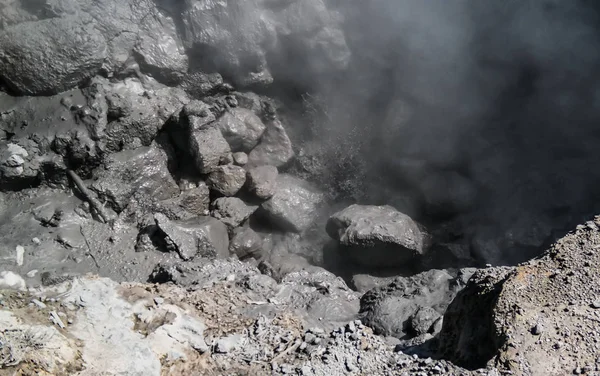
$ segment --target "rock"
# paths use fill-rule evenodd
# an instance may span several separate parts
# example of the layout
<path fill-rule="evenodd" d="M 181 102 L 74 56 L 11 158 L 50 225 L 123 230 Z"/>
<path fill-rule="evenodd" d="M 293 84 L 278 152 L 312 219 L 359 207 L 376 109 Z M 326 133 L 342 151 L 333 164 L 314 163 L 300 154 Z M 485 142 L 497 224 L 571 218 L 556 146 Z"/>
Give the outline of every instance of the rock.
<path fill-rule="evenodd" d="M 239 259 L 245 259 L 251 257 L 258 259 L 262 250 L 262 246 L 263 242 L 260 236 L 255 231 L 248 227 L 240 227 L 242 228 L 237 228 L 233 231 L 233 235 L 229 247 L 230 253 L 237 255 Z"/>
<path fill-rule="evenodd" d="M 594 271 L 600 264 L 600 233 L 592 226 L 580 226 L 554 244 L 538 258 L 514 267 L 492 267 L 478 270 L 469 280 L 466 287 L 458 294 L 445 313 L 442 330 L 439 335 L 439 354 L 459 364 L 480 367 L 487 364 L 495 364 L 501 372 L 517 375 L 538 375 L 551 374 L 557 370 L 572 370 L 584 364 L 593 364 L 598 355 L 596 342 L 600 340 L 599 323 L 591 318 L 596 316 L 595 310 L 588 303 L 596 298 L 595 293 L 600 287 Z M 532 334 L 532 328 L 539 326 L 534 332 L 541 332 L 542 340 Z M 585 333 L 585 338 L 578 339 L 573 343 L 573 337 Z M 591 224 L 600 224 L 600 217 L 595 217 Z M 519 351 L 514 351 L 513 344 L 519 344 Z"/>
<path fill-rule="evenodd" d="M 266 128 L 260 118 L 251 111 L 243 108 L 232 108 L 221 116 L 217 121 L 217 125 L 225 138 L 234 152 L 240 151 L 249 152 L 257 145 Z"/>
<path fill-rule="evenodd" d="M 95 75 L 102 65 L 107 53 L 106 40 L 91 23 L 85 23 L 81 17 L 70 16 L 59 18 L 52 18 L 40 21 L 26 22 L 4 29 L 0 35 L 0 77 L 12 90 L 21 95 L 50 95 L 71 89 Z"/>
<path fill-rule="evenodd" d="M 258 207 L 246 204 L 245 202 L 238 198 L 234 197 L 223 197 L 216 199 L 213 203 L 213 208 L 211 212 L 211 215 L 226 224 L 231 229 L 239 226 L 253 214 Z"/>
<path fill-rule="evenodd" d="M 233 165 L 228 165 L 216 166 L 209 175 L 207 182 L 208 186 L 213 190 L 225 196 L 233 196 L 238 193 L 245 183 L 246 179 L 246 172 L 242 167 Z"/>
<path fill-rule="evenodd" d="M 237 153 L 233 153 L 233 162 L 238 166 L 245 166 L 248 162 L 248 156 L 246 153 L 242 152 L 235 152 Z"/>
<path fill-rule="evenodd" d="M 155 82 L 149 83 L 136 78 L 127 78 L 123 81 L 111 82 L 106 79 L 97 77 L 92 80 L 91 86 L 84 90 L 88 98 L 88 108 L 96 112 L 91 119 L 86 118 L 88 125 L 92 127 L 94 138 L 102 140 L 109 151 L 118 151 L 136 148 L 140 142 L 142 146 L 149 146 L 156 137 L 159 131 L 172 114 L 190 101 L 186 93 L 181 89 L 168 87 Z"/>
<path fill-rule="evenodd" d="M 234 350 L 238 346 L 239 346 L 242 340 L 242 336 L 238 334 L 235 334 L 230 336 L 219 339 L 216 344 L 215 348 L 215 352 L 223 354 L 228 353 Z"/>
<path fill-rule="evenodd" d="M 420 307 L 409 319 L 408 326 L 408 330 L 410 330 L 414 336 L 420 336 L 431 332 L 434 324 L 442 315 L 430 307 Z"/>
<path fill-rule="evenodd" d="M 260 166 L 249 169 L 247 173 L 248 190 L 259 198 L 262 199 L 269 199 L 275 192 L 276 183 L 278 175 L 278 171 L 276 167 L 272 166 Z"/>
<path fill-rule="evenodd" d="M 229 145 L 218 128 L 210 125 L 215 119 L 214 115 L 207 104 L 200 101 L 192 101 L 183 108 L 179 113 L 175 114 L 166 126 L 166 130 L 177 149 L 181 157 L 193 161 L 193 166 L 198 173 L 205 174 L 212 172 L 231 151 Z"/>
<path fill-rule="evenodd" d="M 279 120 L 272 120 L 266 124 L 267 127 L 263 135 L 259 144 L 249 153 L 248 160 L 248 165 L 252 167 L 265 165 L 269 165 L 279 167 L 286 165 L 295 155 L 293 150 L 291 141 L 288 136 L 283 126 Z"/>
<path fill-rule="evenodd" d="M 196 257 L 215 258 L 225 258 L 229 256 L 229 240 L 226 227 L 222 222 L 210 217 L 199 217 L 184 221 L 171 221 L 162 214 L 158 213 L 154 215 L 157 228 L 164 234 L 165 242 L 167 249 L 177 252 L 183 260 L 190 260 Z"/>
<path fill-rule="evenodd" d="M 205 182 L 200 182 L 197 186 L 187 190 L 183 190 L 179 198 L 179 205 L 185 210 L 189 212 L 198 216 L 208 215 L 210 202 L 210 190 Z"/>
<path fill-rule="evenodd" d="M 98 172 L 97 178 L 92 185 L 92 189 L 97 192 L 100 197 L 110 203 L 113 208 L 118 212 L 122 211 L 128 204 L 131 197 L 135 194 L 139 197 L 147 197 L 158 200 L 164 200 L 176 197 L 180 194 L 179 188 L 170 173 L 168 168 L 167 153 L 154 143 L 148 147 L 142 147 L 135 150 L 128 150 L 109 155 L 103 169 Z"/>
<path fill-rule="evenodd" d="M 418 226 L 411 218 L 389 206 L 381 206 L 359 205 L 354 204 L 341 211 L 334 214 L 329 218 L 326 228 L 328 233 L 333 239 L 338 240 L 350 257 L 362 265 L 378 267 L 398 266 L 414 260 L 425 252 L 424 245 L 424 236 Z"/>
<path fill-rule="evenodd" d="M 411 277 L 397 277 L 389 284 L 375 288 L 367 292 L 362 296 L 360 304 L 360 314 L 362 322 L 373 329 L 378 334 L 402 339 L 406 336 L 416 336 L 421 335 L 424 329 L 426 334 L 433 324 L 443 313 L 454 297 L 464 286 L 459 279 L 455 279 L 445 271 L 437 270 L 430 270 Z"/>
<path fill-rule="evenodd" d="M 200 99 L 210 94 L 215 92 L 220 88 L 221 88 L 224 82 L 222 76 L 218 73 L 212 73 L 208 74 L 201 72 L 190 72 L 184 76 L 180 85 L 189 95 L 196 99 Z"/>
<path fill-rule="evenodd" d="M 149 17 L 150 20 L 141 25 L 142 31 L 134 49 L 134 52 L 142 70 L 154 77 L 159 81 L 168 84 L 177 84 L 182 80 L 188 69 L 188 59 L 181 41 L 178 36 L 175 23 L 171 17 L 168 17 L 157 11 L 154 17 Z"/>
<path fill-rule="evenodd" d="M 286 231 L 296 232 L 300 233 L 307 229 L 314 221 L 318 211 L 319 207 L 324 201 L 324 195 L 316 190 L 312 185 L 298 178 L 285 174 L 280 174 L 276 181 L 276 186 L 274 195 L 268 200 L 264 202 L 261 206 L 271 224 Z"/>
<path fill-rule="evenodd" d="M 9 289 L 23 291 L 26 289 L 26 283 L 24 279 L 19 275 L 13 272 L 9 271 L 2 271 L 0 274 L 0 289 Z"/>

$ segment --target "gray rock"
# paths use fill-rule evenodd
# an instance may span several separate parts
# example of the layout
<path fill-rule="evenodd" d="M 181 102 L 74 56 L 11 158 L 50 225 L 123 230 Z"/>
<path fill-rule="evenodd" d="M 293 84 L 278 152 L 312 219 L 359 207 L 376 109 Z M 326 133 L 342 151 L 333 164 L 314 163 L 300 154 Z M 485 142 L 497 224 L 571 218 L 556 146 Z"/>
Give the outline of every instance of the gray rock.
<path fill-rule="evenodd" d="M 226 226 L 221 222 L 216 219 L 209 217 L 199 217 L 184 221 L 171 221 L 162 214 L 158 213 L 153 216 L 157 226 L 164 235 L 167 248 L 177 252 L 183 260 L 190 260 L 196 257 L 215 258 L 225 258 L 229 256 L 229 240 Z"/>
<path fill-rule="evenodd" d="M 192 72 L 185 75 L 182 79 L 180 86 L 182 88 L 191 96 L 197 99 L 199 99 L 214 92 L 223 85 L 223 79 L 221 75 L 217 73 L 212 73 L 208 74 L 201 72 Z"/>
<path fill-rule="evenodd" d="M 209 210 L 210 200 L 210 190 L 205 182 L 200 182 L 197 186 L 190 189 L 184 190 L 181 194 L 179 198 L 179 205 L 185 210 L 189 212 L 198 216 L 207 215 Z"/>
<path fill-rule="evenodd" d="M 85 91 L 88 97 L 88 107 L 95 110 L 97 114 L 86 119 L 87 125 L 93 127 L 93 135 L 95 139 L 101 139 L 109 151 L 117 151 L 134 148 L 140 145 L 148 146 L 153 141 L 168 118 L 177 110 L 191 100 L 182 89 L 167 87 L 156 82 L 152 85 L 147 84 L 136 78 L 130 78 L 117 82 L 109 82 L 107 79 L 96 77 Z"/>
<path fill-rule="evenodd" d="M 226 337 L 220 338 L 217 342 L 215 348 L 215 352 L 223 354 L 228 353 L 236 349 L 236 347 L 240 345 L 242 341 L 242 336 L 238 334 L 234 334 Z"/>
<path fill-rule="evenodd" d="M 235 152 L 237 153 L 233 153 L 232 158 L 233 156 L 233 163 L 239 166 L 245 166 L 248 162 L 248 156 L 246 153 L 242 152 Z"/>
<path fill-rule="evenodd" d="M 260 236 L 255 231 L 248 227 L 243 227 L 241 228 L 237 228 L 233 231 L 233 235 L 229 247 L 230 253 L 238 256 L 238 258 L 243 259 L 250 257 L 259 258 L 263 242 Z"/>
<path fill-rule="evenodd" d="M 278 171 L 276 167 L 272 166 L 260 166 L 249 169 L 247 173 L 248 190 L 259 198 L 262 199 L 269 199 L 275 192 L 275 188 L 278 175 Z"/>
<path fill-rule="evenodd" d="M 23 95 L 50 95 L 71 89 L 95 75 L 101 67 L 107 52 L 107 47 L 105 39 L 92 24 L 86 23 L 79 17 L 63 17 L 23 23 L 7 28 L 0 35 L 0 77 L 14 91 Z"/>
<path fill-rule="evenodd" d="M 97 177 L 91 187 L 101 198 L 109 203 L 118 212 L 122 211 L 128 204 L 130 199 L 134 194 L 139 198 L 147 197 L 156 200 L 165 200 L 177 197 L 181 193 L 178 186 L 169 172 L 166 152 L 154 142 L 151 146 L 112 154 L 107 159 L 103 169 L 99 169 Z"/>
<path fill-rule="evenodd" d="M 178 36 L 175 23 L 172 18 L 158 12 L 152 17 L 148 17 L 142 26 L 142 31 L 134 49 L 137 59 L 140 64 L 140 68 L 161 82 L 169 84 L 174 84 L 179 83 L 187 72 L 188 68 L 188 58 L 185 52 L 183 45 Z"/>
<path fill-rule="evenodd" d="M 238 193 L 244 185 L 246 181 L 246 171 L 242 167 L 233 165 L 228 165 L 216 166 L 209 175 L 207 182 L 208 186 L 213 190 L 225 196 L 232 196 Z"/>
<path fill-rule="evenodd" d="M 431 332 L 434 324 L 441 316 L 441 314 L 430 307 L 420 307 L 409 319 L 408 325 L 408 329 L 416 336 L 420 336 Z"/>
<path fill-rule="evenodd" d="M 266 124 L 267 128 L 264 133 L 259 144 L 249 153 L 248 160 L 248 165 L 252 167 L 266 165 L 271 165 L 276 167 L 280 167 L 285 165 L 293 158 L 295 154 L 292 148 L 292 143 L 283 126 L 279 120 L 273 120 Z"/>
<path fill-rule="evenodd" d="M 222 197 L 217 199 L 213 203 L 213 208 L 211 212 L 212 216 L 220 220 L 231 228 L 237 227 L 254 213 L 258 207 L 249 205 L 240 199 L 235 197 Z"/>
<path fill-rule="evenodd" d="M 232 108 L 221 116 L 217 121 L 217 125 L 225 138 L 234 152 L 240 151 L 249 152 L 257 145 L 266 128 L 260 118 L 251 111 L 243 108 Z"/>
<path fill-rule="evenodd" d="M 274 195 L 261 206 L 271 224 L 284 230 L 299 233 L 307 229 L 314 221 L 318 211 L 319 207 L 324 201 L 324 195 L 316 190 L 312 185 L 298 178 L 285 174 L 280 174 L 276 181 L 276 187 Z"/>
<path fill-rule="evenodd" d="M 425 252 L 424 236 L 418 226 L 411 218 L 389 206 L 354 205 L 332 215 L 329 219 L 326 227 L 327 233 L 345 247 L 350 257 L 362 265 L 377 267 L 400 265 L 413 260 Z"/>
<path fill-rule="evenodd" d="M 360 312 L 362 322 L 373 329 L 378 334 L 400 338 L 415 336 L 429 332 L 433 324 L 441 315 L 456 295 L 464 286 L 459 280 L 455 279 L 445 271 L 437 270 L 432 270 L 410 277 L 398 277 L 390 284 L 372 289 L 361 297 Z"/>
<path fill-rule="evenodd" d="M 180 111 L 173 116 L 167 125 L 166 129 L 172 141 L 184 158 L 189 158 L 193 163 L 194 168 L 201 174 L 207 174 L 215 170 L 224 158 L 230 154 L 230 149 L 229 145 L 218 128 L 209 125 L 215 121 L 215 116 L 207 104 L 200 101 L 193 101 L 188 104 Z"/>

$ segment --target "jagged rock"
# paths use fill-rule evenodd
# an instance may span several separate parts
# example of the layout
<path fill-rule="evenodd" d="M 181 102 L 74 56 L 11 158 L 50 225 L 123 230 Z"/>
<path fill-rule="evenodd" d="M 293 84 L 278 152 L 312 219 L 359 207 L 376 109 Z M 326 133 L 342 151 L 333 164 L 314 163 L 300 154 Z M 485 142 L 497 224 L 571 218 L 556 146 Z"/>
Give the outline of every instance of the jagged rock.
<path fill-rule="evenodd" d="M 312 185 L 302 180 L 286 174 L 280 174 L 276 181 L 276 186 L 274 195 L 268 200 L 264 202 L 261 206 L 271 224 L 286 231 L 297 232 L 302 232 L 308 228 L 314 221 L 318 210 L 324 199 L 324 195 L 316 190 Z"/>
<path fill-rule="evenodd" d="M 185 210 L 197 216 L 208 215 L 209 208 L 210 202 L 210 190 L 205 182 L 200 182 L 197 186 L 190 189 L 187 189 L 182 192 L 179 198 L 180 206 Z"/>
<path fill-rule="evenodd" d="M 97 113 L 85 123 L 92 128 L 92 132 L 95 138 L 101 140 L 109 151 L 120 151 L 124 149 L 132 149 L 140 145 L 147 146 L 156 138 L 158 132 L 169 117 L 177 110 L 190 101 L 187 95 L 182 89 L 167 87 L 156 82 L 143 82 L 137 78 L 128 78 L 119 82 L 109 82 L 106 78 L 93 78 L 91 85 L 84 90 L 88 97 L 88 107 Z"/>
<path fill-rule="evenodd" d="M 248 170 L 247 175 L 248 188 L 249 192 L 261 199 L 269 199 L 275 192 L 276 183 L 278 175 L 278 171 L 276 167 L 272 166 L 258 166 Z"/>
<path fill-rule="evenodd" d="M 215 116 L 211 111 L 210 107 L 206 103 L 199 101 L 192 101 L 183 108 L 179 113 L 175 114 L 166 127 L 167 132 L 181 155 L 186 158 L 190 158 L 194 163 L 195 169 L 200 173 L 207 174 L 215 170 L 222 160 L 230 154 L 231 150 L 226 140 L 219 129 L 209 125 L 215 120 Z"/>
<path fill-rule="evenodd" d="M 289 138 L 285 129 L 279 120 L 271 120 L 266 125 L 267 127 L 258 145 L 249 153 L 248 160 L 248 165 L 251 167 L 266 165 L 271 165 L 276 167 L 280 167 L 285 165 L 293 158 L 295 154 L 293 150 L 291 141 Z"/>
<path fill-rule="evenodd" d="M 245 166 L 248 162 L 248 156 L 246 153 L 242 152 L 235 152 L 237 153 L 233 153 L 232 158 L 233 156 L 233 163 L 237 165 L 238 166 Z"/>
<path fill-rule="evenodd" d="M 245 259 L 251 257 L 258 259 L 262 250 L 262 239 L 255 231 L 248 227 L 235 228 L 230 244 L 229 249 L 230 253 L 236 255 L 241 259 Z"/>
<path fill-rule="evenodd" d="M 255 212 L 258 207 L 246 204 L 244 201 L 236 197 L 223 197 L 216 199 L 213 203 L 213 208 L 211 212 L 212 216 L 218 219 L 227 225 L 232 229 L 239 226 Z"/>
<path fill-rule="evenodd" d="M 424 236 L 418 226 L 411 218 L 389 206 L 381 206 L 359 205 L 354 204 L 343 210 L 332 215 L 327 223 L 327 232 L 333 239 L 338 240 L 350 257 L 362 265 L 377 267 L 398 266 L 414 260 L 425 252 Z"/>
<path fill-rule="evenodd" d="M 232 151 L 236 152 L 239 151 L 249 152 L 257 145 L 266 128 L 261 119 L 249 110 L 242 108 L 232 108 L 221 116 L 217 121 L 217 125 L 230 145 Z"/>
<path fill-rule="evenodd" d="M 215 258 L 225 258 L 229 256 L 229 240 L 226 226 L 218 220 L 211 217 L 199 217 L 184 221 L 170 221 L 167 217 L 159 213 L 154 215 L 156 225 L 160 231 L 164 234 L 164 239 L 167 249 L 177 252 L 182 259 L 186 260 L 190 260 L 196 257 Z"/>
<path fill-rule="evenodd" d="M 239 106 L 246 109 L 250 110 L 258 116 L 261 116 L 263 112 L 262 103 L 262 99 L 258 94 L 251 92 L 235 92 L 234 94 Z"/>
<path fill-rule="evenodd" d="M 383 335 L 396 337 L 401 339 L 407 336 L 420 335 L 421 325 L 426 326 L 428 331 L 435 320 L 442 314 L 455 296 L 465 286 L 460 282 L 462 278 L 454 278 L 445 271 L 437 270 L 432 270 L 409 277 L 398 277 L 388 285 L 377 287 L 362 295 L 360 312 L 363 323 L 373 328 L 376 333 Z M 430 325 L 426 323 L 423 316 L 432 316 Z M 416 328 L 410 326 L 414 321 L 415 317 L 419 319 Z M 425 310 L 418 316 L 419 310 Z M 431 310 L 437 312 L 437 317 Z"/>
<path fill-rule="evenodd" d="M 412 335 L 416 336 L 420 336 L 429 333 L 433 332 L 436 321 L 440 319 L 442 315 L 431 307 L 421 307 L 408 319 L 408 329 Z"/>
<path fill-rule="evenodd" d="M 489 364 L 498 367 L 499 371 L 519 375 L 544 375 L 560 373 L 575 373 L 576 369 L 596 364 L 597 360 L 600 323 L 596 319 L 595 300 L 600 287 L 595 271 L 600 266 L 600 217 L 595 217 L 552 245 L 541 257 L 515 267 L 500 267 L 481 269 L 474 274 L 465 288 L 456 297 L 445 313 L 443 326 L 439 337 L 439 354 L 459 364 L 477 367 Z M 543 327 L 542 340 L 534 333 L 536 325 Z"/>
<path fill-rule="evenodd" d="M 149 17 L 141 26 L 142 31 L 134 49 L 134 52 L 140 64 L 140 68 L 161 82 L 168 84 L 177 84 L 182 80 L 188 69 L 188 59 L 183 46 L 178 36 L 175 23 L 171 17 L 166 16 L 157 11 L 154 17 Z"/>
<path fill-rule="evenodd" d="M 108 202 L 118 212 L 122 211 L 128 204 L 132 194 L 147 196 L 157 200 L 165 200 L 179 196 L 180 190 L 170 173 L 168 167 L 167 154 L 155 143 L 148 147 L 142 147 L 135 150 L 128 150 L 113 154 L 108 157 L 103 167 L 98 173 L 97 178 L 93 183 L 91 188 L 104 200 Z"/>
<path fill-rule="evenodd" d="M 246 170 L 239 166 L 229 164 L 215 167 L 208 177 L 207 182 L 208 186 L 213 190 L 225 196 L 233 196 L 240 191 L 240 190 L 244 185 L 246 181 Z"/>
<path fill-rule="evenodd" d="M 218 73 L 212 73 L 208 74 L 201 72 L 192 72 L 185 75 L 182 79 L 180 86 L 182 88 L 191 96 L 196 99 L 200 99 L 205 96 L 215 92 L 217 89 L 221 88 L 224 82 L 222 76 Z"/>
<path fill-rule="evenodd" d="M 70 16 L 23 23 L 4 29 L 0 35 L 0 77 L 14 91 L 22 95 L 50 95 L 71 89 L 95 75 L 100 68 L 106 56 L 107 50 L 106 40 L 97 30 L 93 24 L 86 23 L 79 17 Z"/>

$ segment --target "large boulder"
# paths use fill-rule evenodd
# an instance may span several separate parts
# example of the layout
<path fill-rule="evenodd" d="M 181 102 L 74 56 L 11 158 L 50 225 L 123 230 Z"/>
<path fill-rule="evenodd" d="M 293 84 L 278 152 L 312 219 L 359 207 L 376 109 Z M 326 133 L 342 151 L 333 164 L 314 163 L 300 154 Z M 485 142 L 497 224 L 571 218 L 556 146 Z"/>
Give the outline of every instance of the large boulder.
<path fill-rule="evenodd" d="M 295 232 L 302 232 L 309 228 L 316 218 L 320 206 L 324 200 L 324 195 L 318 191 L 310 184 L 300 179 L 287 174 L 281 174 L 277 177 L 275 192 L 273 196 L 262 204 L 261 208 L 272 225 L 286 231 Z"/>
<path fill-rule="evenodd" d="M 95 75 L 101 67 L 107 53 L 107 47 L 105 38 L 90 22 L 85 22 L 79 17 L 70 16 L 62 18 L 53 18 L 40 21 L 26 22 L 7 28 L 0 33 L 0 78 L 15 92 L 22 95 L 50 95 L 71 89 Z"/>
<path fill-rule="evenodd" d="M 151 146 L 143 147 L 133 150 L 127 150 L 109 155 L 102 169 L 98 170 L 96 179 L 92 185 L 92 189 L 97 192 L 100 197 L 107 202 L 118 212 L 122 211 L 128 204 L 131 197 L 135 194 L 139 197 L 146 196 L 156 200 L 165 200 L 179 196 L 180 190 L 169 171 L 167 153 L 154 142 Z"/>
<path fill-rule="evenodd" d="M 600 282 L 596 275 L 600 264 L 600 217 L 596 217 L 558 241 L 540 257 L 515 267 L 497 267 L 478 270 L 446 310 L 442 331 L 439 336 L 439 354 L 454 362 L 471 368 L 489 365 L 497 366 L 501 372 L 520 376 L 532 375 L 583 374 L 597 367 L 600 336 L 600 322 L 598 318 Z"/>
<path fill-rule="evenodd" d="M 211 217 L 198 217 L 183 221 L 172 221 L 162 214 L 158 213 L 153 216 L 157 227 L 163 236 L 165 244 L 168 250 L 177 252 L 183 260 L 190 260 L 196 257 L 212 258 L 227 258 L 229 255 L 229 240 L 226 226 L 221 222 Z"/>
<path fill-rule="evenodd" d="M 354 204 L 332 215 L 327 222 L 326 230 L 331 237 L 339 242 L 351 258 L 362 265 L 376 267 L 398 266 L 416 259 L 425 252 L 425 242 L 424 235 L 418 226 L 411 218 L 388 205 L 382 206 L 360 205 Z"/>
<path fill-rule="evenodd" d="M 362 295 L 360 313 L 363 323 L 371 327 L 378 334 L 403 339 L 434 332 L 433 323 L 442 316 L 446 308 L 455 296 L 463 287 L 473 271 L 465 268 L 457 278 L 442 270 L 432 270 L 409 277 L 397 277 L 389 284 L 374 288 Z"/>

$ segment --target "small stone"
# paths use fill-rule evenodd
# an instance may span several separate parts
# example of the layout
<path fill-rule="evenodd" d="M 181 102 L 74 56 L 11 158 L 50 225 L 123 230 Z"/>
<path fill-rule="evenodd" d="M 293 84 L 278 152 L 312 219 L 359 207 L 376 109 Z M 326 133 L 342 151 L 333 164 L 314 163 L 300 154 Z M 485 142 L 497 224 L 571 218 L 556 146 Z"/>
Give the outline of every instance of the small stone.
<path fill-rule="evenodd" d="M 25 275 L 29 278 L 34 278 L 35 276 L 38 272 L 38 271 L 39 270 L 35 269 L 30 271 Z"/>
<path fill-rule="evenodd" d="M 544 328 L 543 327 L 540 323 L 538 323 L 531 329 L 531 333 L 534 335 L 538 335 L 542 334 Z"/>
<path fill-rule="evenodd" d="M 24 262 L 24 256 L 25 250 L 23 246 L 19 245 L 16 248 L 16 261 L 18 266 L 22 266 Z"/>
<path fill-rule="evenodd" d="M 41 244 L 41 240 L 39 238 L 35 237 L 32 240 L 33 243 L 37 245 Z"/>
<path fill-rule="evenodd" d="M 247 164 L 248 162 L 248 156 L 246 153 L 242 152 L 237 152 L 233 154 L 233 161 L 235 165 L 239 166 L 243 166 Z"/>
<path fill-rule="evenodd" d="M 157 305 L 163 304 L 164 302 L 164 298 L 160 297 L 156 297 L 155 296 L 154 301 Z"/>
<path fill-rule="evenodd" d="M 38 307 L 38 308 L 43 309 L 47 307 L 44 303 L 36 299 L 32 299 L 31 302 L 32 303 Z"/>
<path fill-rule="evenodd" d="M 356 326 L 354 322 L 351 322 L 346 325 L 346 332 L 350 333 L 354 333 L 356 330 Z"/>
<path fill-rule="evenodd" d="M 218 353 L 228 353 L 234 350 L 238 345 L 241 341 L 241 336 L 239 335 L 230 335 L 232 336 L 225 337 L 218 340 L 216 345 L 215 350 Z"/>
<path fill-rule="evenodd" d="M 303 376 L 307 376 L 311 374 L 312 374 L 312 368 L 309 366 L 302 366 L 300 370 L 300 374 Z"/>

